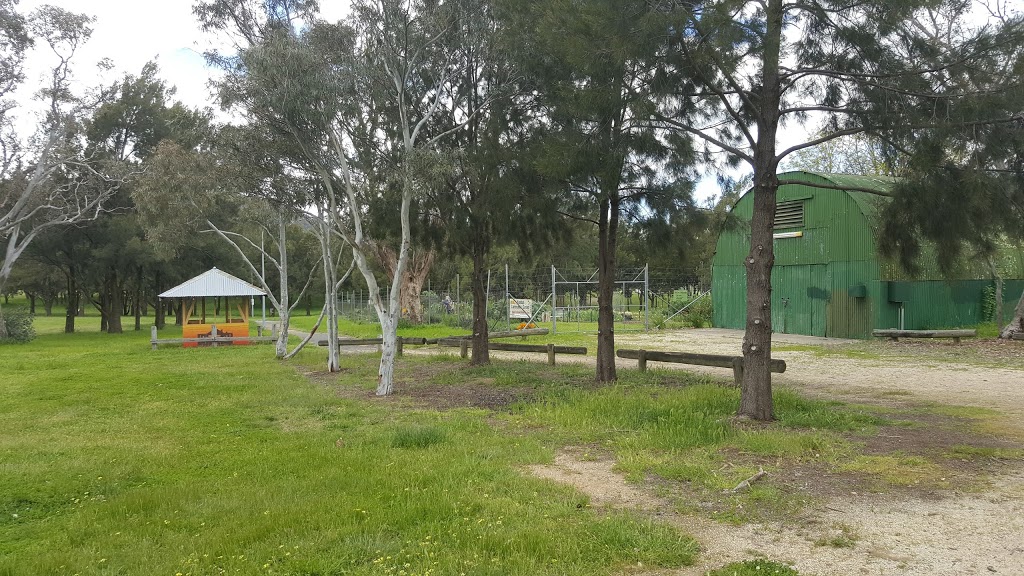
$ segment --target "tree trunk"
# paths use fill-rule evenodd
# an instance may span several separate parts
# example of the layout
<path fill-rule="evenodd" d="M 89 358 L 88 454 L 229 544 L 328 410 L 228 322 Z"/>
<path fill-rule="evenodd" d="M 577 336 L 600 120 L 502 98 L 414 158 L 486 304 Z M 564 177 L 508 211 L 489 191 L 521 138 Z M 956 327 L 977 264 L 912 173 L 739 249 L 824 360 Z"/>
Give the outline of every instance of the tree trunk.
<path fill-rule="evenodd" d="M 123 298 L 122 291 L 114 286 L 109 292 L 106 309 L 107 311 L 106 315 L 107 323 L 106 332 L 110 334 L 119 334 L 123 333 L 122 320 Z"/>
<path fill-rule="evenodd" d="M 277 301 L 279 309 L 279 324 L 280 328 L 277 340 L 275 344 L 275 356 L 279 359 L 285 358 L 288 353 L 288 333 L 290 326 L 290 318 L 291 310 L 288 280 L 288 269 L 286 237 L 287 225 L 283 213 L 278 212 L 278 245 L 279 295 Z"/>
<path fill-rule="evenodd" d="M 182 299 L 178 299 L 174 301 L 175 326 L 183 326 L 183 303 Z"/>
<path fill-rule="evenodd" d="M 54 303 L 54 298 L 51 297 L 43 299 L 44 311 L 46 317 L 52 317 L 52 310 Z"/>
<path fill-rule="evenodd" d="M 475 244 L 473 250 L 473 269 L 471 281 L 471 288 L 473 297 L 472 338 L 472 350 L 471 365 L 489 365 L 488 330 L 486 292 L 485 286 L 487 274 L 487 241 L 483 240 Z"/>
<path fill-rule="evenodd" d="M 34 293 L 26 292 L 26 296 L 28 297 L 30 305 L 30 314 L 34 315 L 36 312 L 36 296 Z"/>
<path fill-rule="evenodd" d="M 91 300 L 94 306 L 100 313 L 100 332 L 107 332 L 108 320 L 108 297 L 105 288 L 101 288 L 98 300 L 93 299 L 92 294 L 87 294 L 86 297 Z"/>
<path fill-rule="evenodd" d="M 159 331 L 165 327 L 165 320 L 166 308 L 158 295 L 162 292 L 161 287 L 161 274 L 158 268 L 154 274 L 154 286 L 155 304 L 154 308 L 155 316 L 155 325 Z"/>
<path fill-rule="evenodd" d="M 7 338 L 9 336 L 7 328 L 3 313 L 3 306 L 0 306 L 0 340 Z"/>
<path fill-rule="evenodd" d="M 75 269 L 73 266 L 69 268 L 67 275 L 67 299 L 64 332 L 68 334 L 74 333 L 76 316 L 80 303 L 80 297 L 75 274 Z"/>
<path fill-rule="evenodd" d="M 397 326 L 400 313 L 400 294 L 403 288 L 407 267 L 412 256 L 410 212 L 414 185 L 411 165 L 408 156 L 412 151 L 412 142 L 407 140 L 406 145 L 407 156 L 404 163 L 403 192 L 400 216 L 402 234 L 400 246 L 393 270 L 393 277 L 386 310 L 381 301 L 375 282 L 370 286 L 374 303 L 382 329 L 382 354 L 378 377 L 377 396 L 391 395 L 394 387 L 394 366 L 397 350 Z M 433 258 L 432 253 L 425 264 L 421 261 L 421 265 L 428 270 Z M 366 268 L 365 260 L 359 264 L 362 270 Z"/>
<path fill-rule="evenodd" d="M 598 309 L 597 365 L 596 380 L 603 383 L 612 382 L 617 379 L 615 360 L 613 300 L 615 281 L 617 228 L 619 217 L 619 205 L 616 182 L 615 189 L 607 192 L 600 204 L 599 229 Z"/>
<path fill-rule="evenodd" d="M 781 90 L 778 76 L 783 12 L 781 0 L 770 0 L 767 12 L 766 46 L 763 67 L 763 95 L 757 126 L 757 145 L 754 151 L 754 209 L 751 221 L 751 248 L 746 261 L 746 324 L 743 345 L 743 373 L 739 414 L 756 420 L 767 421 L 774 419 L 770 368 L 771 350 L 771 273 L 774 262 L 773 229 L 778 183 L 776 174 L 777 164 L 775 154 Z"/>
<path fill-rule="evenodd" d="M 140 266 L 137 272 L 132 306 L 134 315 L 134 331 L 141 331 L 142 301 L 142 270 Z"/>
<path fill-rule="evenodd" d="M 334 224 L 326 222 L 321 219 L 318 237 L 321 244 L 324 271 L 325 291 L 325 302 L 327 326 L 328 355 L 327 368 L 329 372 L 336 372 L 340 370 L 340 361 L 338 345 L 338 324 L 336 275 L 331 240 L 332 229 Z"/>
<path fill-rule="evenodd" d="M 435 255 L 434 250 L 412 250 L 405 265 L 400 294 L 401 315 L 416 324 L 423 322 L 423 315 L 421 297 L 422 288 L 429 274 Z M 376 242 L 371 244 L 375 255 L 387 273 L 389 281 L 393 283 L 398 264 L 399 256 L 391 247 Z"/>
<path fill-rule="evenodd" d="M 1000 334 L 1000 338 L 1005 339 L 1010 339 L 1015 334 L 1020 333 L 1024 333 L 1024 292 L 1022 292 L 1021 296 L 1015 308 L 1012 320 L 1004 327 Z"/>

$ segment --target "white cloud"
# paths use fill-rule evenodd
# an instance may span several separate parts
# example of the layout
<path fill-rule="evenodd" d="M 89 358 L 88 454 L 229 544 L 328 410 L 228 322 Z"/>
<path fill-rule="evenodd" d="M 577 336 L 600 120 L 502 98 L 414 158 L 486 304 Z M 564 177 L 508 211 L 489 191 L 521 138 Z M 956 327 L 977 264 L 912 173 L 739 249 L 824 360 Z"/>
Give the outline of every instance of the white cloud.
<path fill-rule="evenodd" d="M 83 13 L 95 17 L 93 37 L 75 55 L 73 68 L 77 89 L 84 89 L 117 80 L 127 74 L 138 74 L 147 62 L 155 59 L 161 68 L 160 76 L 177 89 L 176 99 L 191 107 L 218 107 L 207 83 L 217 72 L 205 64 L 203 52 L 213 47 L 217 39 L 201 31 L 192 10 L 194 2 L 190 0 L 141 1 L 137 0 L 21 0 L 20 11 L 27 15 L 43 4 L 51 4 L 73 12 Z M 29 58 L 26 66 L 28 77 L 25 88 L 17 96 L 24 105 L 37 90 L 53 57 L 38 45 Z M 348 1 L 324 0 L 321 12 L 324 20 L 333 21 L 344 17 L 348 11 Z M 97 70 L 97 63 L 108 57 L 115 66 L 112 71 L 100 75 Z"/>

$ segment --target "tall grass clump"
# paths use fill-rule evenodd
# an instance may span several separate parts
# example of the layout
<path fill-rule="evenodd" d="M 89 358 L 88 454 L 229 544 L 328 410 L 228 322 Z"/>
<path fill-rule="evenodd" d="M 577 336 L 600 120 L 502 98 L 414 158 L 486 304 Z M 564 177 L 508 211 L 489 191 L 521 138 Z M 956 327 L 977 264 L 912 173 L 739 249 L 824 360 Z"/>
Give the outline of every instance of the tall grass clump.
<path fill-rule="evenodd" d="M 618 444 L 629 443 L 657 449 L 678 449 L 719 443 L 731 435 L 732 431 L 727 419 L 734 411 L 738 396 L 736 391 L 712 385 L 702 385 L 671 389 L 621 385 L 594 390 L 571 389 L 551 396 L 526 408 L 526 415 L 538 423 L 551 426 L 562 433 L 575 436 L 584 442 L 611 441 Z"/>
<path fill-rule="evenodd" d="M 35 339 L 36 333 L 33 323 L 33 315 L 27 311 L 19 308 L 9 308 L 2 311 L 2 319 L 5 325 L 7 334 L 6 338 L 0 339 L 0 344 L 7 343 L 28 343 Z"/>
<path fill-rule="evenodd" d="M 395 448 L 426 448 L 436 444 L 442 443 L 445 439 L 445 435 L 444 431 L 437 427 L 432 426 L 414 425 L 406 425 L 398 428 L 394 434 L 391 445 Z"/>

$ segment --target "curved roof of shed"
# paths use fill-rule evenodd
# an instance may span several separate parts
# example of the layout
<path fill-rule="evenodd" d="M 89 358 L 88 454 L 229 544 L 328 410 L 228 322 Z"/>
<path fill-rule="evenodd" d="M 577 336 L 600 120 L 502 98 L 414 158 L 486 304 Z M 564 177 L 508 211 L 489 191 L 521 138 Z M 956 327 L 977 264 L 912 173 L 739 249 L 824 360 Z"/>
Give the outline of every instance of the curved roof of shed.
<path fill-rule="evenodd" d="M 833 174 L 806 172 L 831 182 L 840 187 L 849 188 L 845 190 L 858 205 L 865 217 L 869 219 L 869 224 L 874 226 L 880 214 L 883 205 L 887 200 L 886 196 L 856 189 L 872 190 L 883 193 L 889 193 L 896 184 L 896 179 L 892 177 L 839 174 Z M 802 172 L 792 172 L 788 174 L 799 174 Z"/>
<path fill-rule="evenodd" d="M 802 180 L 800 184 L 785 184 L 789 185 L 805 185 L 812 188 L 816 187 L 814 182 L 806 176 L 818 177 L 839 189 L 823 188 L 818 189 L 846 193 L 854 200 L 872 228 L 876 227 L 881 211 L 888 199 L 887 195 L 897 183 L 897 179 L 892 177 L 844 174 L 835 174 L 804 171 L 799 170 L 780 173 L 776 176 L 781 180 Z M 741 199 L 751 192 L 752 188 L 744 193 L 737 201 L 737 205 Z"/>
<path fill-rule="evenodd" d="M 266 294 L 263 290 L 228 273 L 212 267 L 212 269 L 160 294 L 159 298 L 215 297 L 220 296 L 262 296 Z"/>

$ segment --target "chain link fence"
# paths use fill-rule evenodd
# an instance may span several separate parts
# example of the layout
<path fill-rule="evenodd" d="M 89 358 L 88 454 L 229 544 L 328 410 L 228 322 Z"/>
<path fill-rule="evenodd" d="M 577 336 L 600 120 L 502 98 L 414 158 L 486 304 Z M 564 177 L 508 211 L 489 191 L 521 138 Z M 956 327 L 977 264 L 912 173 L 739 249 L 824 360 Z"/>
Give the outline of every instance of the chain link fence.
<path fill-rule="evenodd" d="M 548 328 L 557 333 L 597 333 L 597 272 L 592 269 L 547 267 L 521 270 L 511 265 L 490 270 L 486 284 L 488 325 L 491 331 L 504 331 L 531 326 Z M 710 298 L 705 295 L 708 287 L 706 282 L 678 270 L 644 268 L 622 268 L 618 269 L 613 300 L 613 315 L 618 332 L 637 332 L 668 326 L 710 326 Z M 431 278 L 420 293 L 423 323 L 450 326 L 455 333 L 471 330 L 473 305 L 470 278 L 455 273 L 445 278 Z M 354 322 L 377 322 L 367 290 L 355 289 L 339 293 L 339 315 Z"/>

